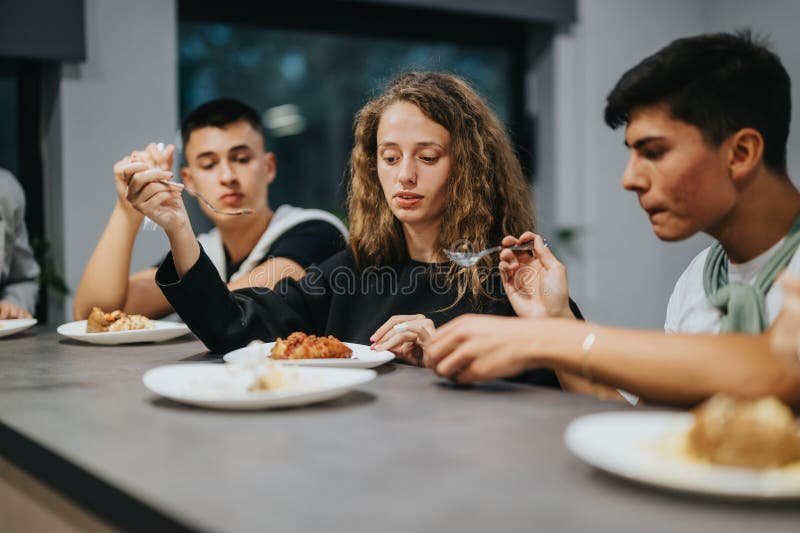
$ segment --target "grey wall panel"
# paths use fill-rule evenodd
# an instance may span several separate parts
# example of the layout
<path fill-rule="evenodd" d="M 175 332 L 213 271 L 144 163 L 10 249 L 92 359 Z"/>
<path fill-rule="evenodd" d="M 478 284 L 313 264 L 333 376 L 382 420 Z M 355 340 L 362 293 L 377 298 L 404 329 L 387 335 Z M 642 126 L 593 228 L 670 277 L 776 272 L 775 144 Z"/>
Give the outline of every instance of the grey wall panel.
<path fill-rule="evenodd" d="M 84 0 L 0 0 L 0 56 L 15 58 L 54 60 L 83 60 L 86 56 L 86 43 L 84 23 Z"/>

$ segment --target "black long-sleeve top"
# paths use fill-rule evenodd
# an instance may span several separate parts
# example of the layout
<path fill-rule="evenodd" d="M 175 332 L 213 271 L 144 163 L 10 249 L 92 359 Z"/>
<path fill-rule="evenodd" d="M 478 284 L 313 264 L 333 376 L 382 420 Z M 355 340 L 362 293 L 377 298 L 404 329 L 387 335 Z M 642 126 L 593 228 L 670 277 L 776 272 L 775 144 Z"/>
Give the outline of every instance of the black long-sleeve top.
<path fill-rule="evenodd" d="M 476 305 L 468 294 L 454 305 L 455 289 L 447 286 L 444 280 L 444 268 L 408 259 L 395 265 L 376 268 L 357 269 L 351 252 L 347 250 L 338 253 L 318 266 L 309 267 L 300 281 L 288 277 L 280 280 L 273 290 L 262 288 L 247 288 L 231 292 L 221 280 L 209 258 L 202 249 L 198 261 L 179 279 L 170 252 L 156 273 L 157 283 L 177 313 L 212 352 L 222 353 L 244 346 L 253 340 L 271 341 L 297 331 L 319 335 L 333 335 L 341 340 L 368 345 L 370 336 L 391 316 L 421 314 L 432 320 L 437 327 L 465 313 L 477 313 L 507 316 L 515 316 L 512 306 L 503 293 L 499 275 L 493 276 L 489 288 L 495 299 L 485 299 Z M 528 381 L 558 386 L 552 371 L 541 371 Z M 570 301 L 576 316 L 580 313 L 575 305 Z"/>

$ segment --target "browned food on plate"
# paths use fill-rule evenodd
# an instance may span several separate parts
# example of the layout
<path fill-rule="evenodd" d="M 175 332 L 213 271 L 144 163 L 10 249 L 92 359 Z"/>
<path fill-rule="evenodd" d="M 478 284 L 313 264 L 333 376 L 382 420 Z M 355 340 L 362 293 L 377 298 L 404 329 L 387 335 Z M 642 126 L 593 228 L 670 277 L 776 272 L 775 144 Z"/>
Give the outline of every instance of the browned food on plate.
<path fill-rule="evenodd" d="M 689 453 L 698 458 L 722 465 L 755 468 L 768 468 L 779 467 L 795 460 L 800 460 L 800 430 L 791 410 L 775 397 L 768 397 L 757 399 L 739 399 L 726 395 L 716 395 L 694 410 L 695 422 L 688 435 Z"/>
<path fill-rule="evenodd" d="M 87 333 L 114 332 L 134 330 L 151 329 L 153 325 L 148 318 L 142 315 L 129 315 L 120 310 L 115 310 L 109 313 L 104 312 L 100 307 L 93 307 L 92 311 L 87 319 Z"/>
<path fill-rule="evenodd" d="M 332 335 L 320 337 L 299 332 L 294 332 L 285 339 L 278 338 L 271 352 L 271 358 L 284 360 L 289 359 L 351 358 L 352 350 Z"/>

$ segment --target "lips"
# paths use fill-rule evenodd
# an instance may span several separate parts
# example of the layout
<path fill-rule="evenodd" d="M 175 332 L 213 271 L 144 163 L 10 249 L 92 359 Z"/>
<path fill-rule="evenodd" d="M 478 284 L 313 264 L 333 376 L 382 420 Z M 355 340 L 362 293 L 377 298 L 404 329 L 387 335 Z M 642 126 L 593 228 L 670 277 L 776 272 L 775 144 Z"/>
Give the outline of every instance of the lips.
<path fill-rule="evenodd" d="M 393 198 L 395 203 L 398 207 L 406 209 L 411 208 L 419 204 L 424 197 L 424 196 L 414 193 L 407 191 L 402 191 L 395 194 Z"/>
<path fill-rule="evenodd" d="M 220 196 L 219 199 L 220 202 L 226 205 L 238 205 L 244 197 L 244 195 L 240 193 L 236 192 L 230 192 L 232 193 L 227 193 Z"/>
<path fill-rule="evenodd" d="M 655 205 L 646 205 L 640 202 L 641 207 L 650 217 L 658 213 L 666 210 L 666 208 Z"/>

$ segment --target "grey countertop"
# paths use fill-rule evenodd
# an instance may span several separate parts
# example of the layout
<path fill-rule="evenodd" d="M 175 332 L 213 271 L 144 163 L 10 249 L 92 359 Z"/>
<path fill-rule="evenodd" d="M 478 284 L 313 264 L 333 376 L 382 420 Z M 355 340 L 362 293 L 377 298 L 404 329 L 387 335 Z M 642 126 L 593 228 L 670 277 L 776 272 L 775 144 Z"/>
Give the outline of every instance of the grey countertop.
<path fill-rule="evenodd" d="M 707 499 L 649 489 L 600 473 L 571 456 L 562 442 L 566 424 L 581 414 L 626 407 L 550 390 L 500 382 L 465 388 L 451 387 L 426 370 L 399 365 L 383 366 L 377 379 L 338 400 L 310 407 L 258 412 L 222 412 L 185 407 L 151 395 L 140 382 L 145 370 L 162 364 L 209 360 L 201 343 L 188 337 L 168 343 L 111 347 L 81 344 L 38 329 L 0 341 L 0 453 L 99 515 L 123 527 L 225 531 L 309 531 L 342 532 L 625 531 L 634 529 L 657 532 L 799 531 L 799 504 L 768 505 Z"/>

